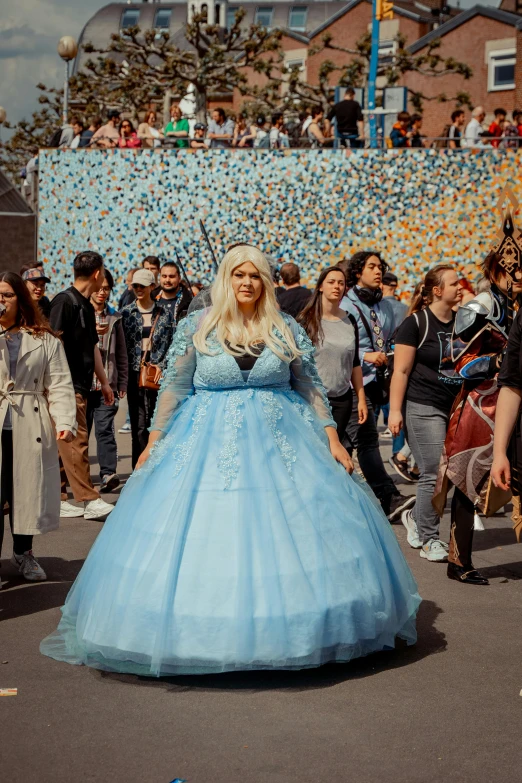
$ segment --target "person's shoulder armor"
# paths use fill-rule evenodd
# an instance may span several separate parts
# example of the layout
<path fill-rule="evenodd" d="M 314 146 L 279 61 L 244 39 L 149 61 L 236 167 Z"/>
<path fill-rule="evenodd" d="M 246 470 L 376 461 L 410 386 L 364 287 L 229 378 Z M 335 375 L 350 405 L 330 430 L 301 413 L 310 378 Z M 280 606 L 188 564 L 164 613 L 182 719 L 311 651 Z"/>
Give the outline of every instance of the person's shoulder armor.
<path fill-rule="evenodd" d="M 478 318 L 491 318 L 493 314 L 495 302 L 493 295 L 488 290 L 479 294 L 464 305 L 460 306 L 456 314 L 454 330 L 456 335 L 461 334 L 475 324 Z"/>

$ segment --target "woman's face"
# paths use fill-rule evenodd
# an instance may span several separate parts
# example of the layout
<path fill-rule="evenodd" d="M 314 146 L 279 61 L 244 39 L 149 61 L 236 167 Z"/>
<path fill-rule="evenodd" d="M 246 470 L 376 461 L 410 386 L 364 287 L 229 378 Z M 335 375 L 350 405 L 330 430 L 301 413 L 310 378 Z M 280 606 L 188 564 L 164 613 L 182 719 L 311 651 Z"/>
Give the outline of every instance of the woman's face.
<path fill-rule="evenodd" d="M 33 300 L 37 302 L 44 296 L 46 288 L 46 282 L 42 279 L 40 280 L 36 279 L 35 281 L 27 280 L 26 283 L 29 292 Z"/>
<path fill-rule="evenodd" d="M 494 282 L 503 293 L 507 295 L 508 289 L 508 278 L 506 272 L 502 270 L 501 272 L 494 276 Z M 514 271 L 516 280 L 512 282 L 512 295 L 515 297 L 522 294 L 522 273 L 519 271 Z"/>
<path fill-rule="evenodd" d="M 152 112 L 148 115 L 147 122 L 150 126 L 154 127 L 156 123 L 156 114 Z"/>
<path fill-rule="evenodd" d="M 440 300 L 450 307 L 460 304 L 462 297 L 462 289 L 459 284 L 459 279 L 457 273 L 452 270 L 448 270 L 443 273 L 441 288 L 435 287 L 434 291 L 435 295 L 440 297 Z"/>
<path fill-rule="evenodd" d="M 332 302 L 340 302 L 344 295 L 345 289 L 345 278 L 341 271 L 333 271 L 328 273 L 323 282 L 320 289 L 324 298 Z"/>
<path fill-rule="evenodd" d="M 7 282 L 0 282 L 0 302 L 6 308 L 4 313 L 0 317 L 0 323 L 7 325 L 17 321 L 16 320 L 18 310 L 18 302 L 17 297 L 12 287 Z"/>
<path fill-rule="evenodd" d="M 132 131 L 132 127 L 128 121 L 124 121 L 122 124 L 121 128 L 122 136 L 127 137 L 129 137 Z"/>
<path fill-rule="evenodd" d="M 234 294 L 239 305 L 244 304 L 253 304 L 257 302 L 261 296 L 263 291 L 263 284 L 260 273 L 253 263 L 249 262 L 245 262 L 233 270 L 231 281 Z"/>

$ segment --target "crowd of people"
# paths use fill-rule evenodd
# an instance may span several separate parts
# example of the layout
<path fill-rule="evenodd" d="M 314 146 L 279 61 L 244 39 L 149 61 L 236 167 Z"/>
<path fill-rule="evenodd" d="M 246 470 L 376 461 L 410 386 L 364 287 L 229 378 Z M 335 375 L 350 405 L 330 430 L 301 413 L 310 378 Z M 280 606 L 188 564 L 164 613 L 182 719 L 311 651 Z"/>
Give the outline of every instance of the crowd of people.
<path fill-rule="evenodd" d="M 319 508 L 326 503 L 327 517 L 343 514 L 343 503 L 353 502 L 358 521 L 382 527 L 382 520 L 404 524 L 408 543 L 427 561 L 448 563 L 447 577 L 467 584 L 486 585 L 489 581 L 472 566 L 472 542 L 477 513 L 492 514 L 510 499 L 509 437 L 520 403 L 520 318 L 516 319 L 506 357 L 509 280 L 496 252 L 486 256 L 478 292 L 448 264 L 435 265 L 418 284 L 410 303 L 397 298 L 400 282 L 377 250 L 362 250 L 321 271 L 312 289 L 302 285 L 299 267 L 290 261 L 276 269 L 257 248 L 240 243 L 227 251 L 209 296 L 199 283 L 190 284 L 176 263 L 149 256 L 128 272 L 127 286 L 116 307 L 110 301 L 116 284 L 102 257 L 94 251 L 80 252 L 73 261 L 74 284 L 50 298 L 45 295 L 50 279 L 38 262 L 0 275 L 1 546 L 5 516 L 8 512 L 13 536 L 13 562 L 27 581 L 45 581 L 46 574 L 33 552 L 33 536 L 57 528 L 60 517 L 108 518 L 105 555 L 88 557 L 84 586 L 72 591 L 70 623 L 78 623 L 77 607 L 93 593 L 92 579 L 120 537 L 128 515 L 137 540 L 125 544 L 131 562 L 144 534 L 142 514 L 157 514 L 159 526 L 153 548 L 175 546 L 164 532 L 176 512 L 175 541 L 188 540 L 176 555 L 180 613 L 187 611 L 192 583 L 183 570 L 183 558 L 194 558 L 190 529 L 201 542 L 203 519 L 211 511 L 228 518 L 235 531 L 238 517 L 261 515 L 263 506 L 285 529 L 305 495 L 338 544 L 347 569 L 354 567 L 341 542 L 351 522 L 344 520 L 334 534 Z M 377 650 L 387 632 L 413 640 L 415 593 L 402 560 L 396 560 L 387 578 L 398 580 L 392 591 L 406 612 L 373 637 Z M 121 431 L 131 431 L 133 475 L 116 507 L 100 497 L 120 485 L 114 420 L 120 403 L 126 397 L 129 421 Z M 353 649 L 334 637 L 346 623 L 344 619 L 330 632 L 337 652 L 325 660 L 323 644 L 309 661 L 298 643 L 287 658 L 304 666 L 360 654 L 365 645 L 359 640 Z M 194 649 L 179 653 L 180 666 L 158 664 L 155 674 L 198 668 L 203 629 L 192 619 L 189 627 Z M 391 467 L 404 481 L 417 483 L 415 495 L 403 495 L 385 466 L 379 445 L 392 437 Z M 354 481 L 344 485 L 331 466 L 337 462 L 352 475 L 354 454 L 373 498 Z M 262 644 L 252 641 L 261 668 L 285 668 L 279 637 L 269 664 Z M 250 563 L 252 539 L 235 540 L 216 522 L 224 537 L 220 544 L 210 532 L 211 545 L 237 547 Z M 281 547 L 290 561 L 294 556 L 278 533 L 268 533 L 260 516 L 260 546 Z M 450 487 L 454 486 L 449 543 L 440 538 L 440 522 Z M 100 484 L 93 483 L 89 459 L 89 436 L 94 426 Z M 61 623 L 59 635 L 60 654 L 50 642 L 45 653 L 59 658 L 71 639 Z M 348 587 L 339 587 L 339 594 L 323 596 L 326 604 L 351 602 Z M 261 584 L 270 571 L 287 567 L 251 562 Z M 115 617 L 101 608 L 108 649 L 117 647 L 108 629 Z M 265 460 L 253 485 L 246 468 L 252 459 Z M 487 405 L 489 429 L 482 433 L 476 414 Z M 91 661 L 87 645 L 79 661 L 101 666 L 98 652 Z M 320 477 L 330 486 L 328 499 L 314 488 Z M 496 416 L 500 434 L 493 463 L 492 438 Z M 126 562 L 121 577 L 126 581 L 137 572 Z M 515 280 L 511 290 L 515 299 L 522 291 L 522 282 Z M 370 573 L 374 546 L 365 540 Z M 468 467 L 479 449 L 482 456 L 470 475 Z M 391 537 L 382 546 L 398 558 Z M 292 481 L 286 486 L 279 469 L 285 466 Z M 210 572 L 218 552 L 205 555 Z M 382 411 L 387 430 L 379 432 L 378 419 Z M 242 427 L 243 417 L 248 418 L 250 437 Z M 223 643 L 228 656 L 232 642 L 227 636 Z M 172 123 L 172 133 L 181 133 L 178 120 Z M 337 574 L 341 561 L 327 564 Z M 169 477 L 181 476 L 173 490 Z M 31 486 L 24 481 L 31 464 Z M 498 394 L 507 404 L 497 409 Z M 220 670 L 235 667 L 227 659 Z"/>
<path fill-rule="evenodd" d="M 260 115 L 251 118 L 243 114 L 228 116 L 223 108 L 212 109 L 208 122 L 196 122 L 184 117 L 179 104 L 172 104 L 170 111 L 170 121 L 162 128 L 159 123 L 157 113 L 153 110 L 148 111 L 136 128 L 130 119 L 122 118 L 118 110 L 109 110 L 105 125 L 97 115 L 86 121 L 77 116 L 55 135 L 51 145 L 66 148 L 141 148 L 212 149 L 245 148 L 273 149 L 306 146 L 313 148 L 331 147 L 335 143 L 353 148 L 363 148 L 368 137 L 363 112 L 353 89 L 348 88 L 343 98 L 326 112 L 319 104 L 301 112 L 299 116 L 285 120 L 283 113 L 277 112 L 268 117 Z M 379 142 L 393 148 L 422 148 L 431 146 L 452 149 L 475 148 L 519 148 L 522 137 L 522 111 L 514 109 L 510 120 L 505 109 L 494 109 L 494 119 L 486 128 L 483 124 L 486 114 L 482 106 L 474 107 L 467 122 L 464 109 L 456 109 L 451 116 L 451 122 L 443 128 L 439 137 L 431 140 L 422 133 L 423 116 L 400 111 L 387 139 L 381 138 Z"/>

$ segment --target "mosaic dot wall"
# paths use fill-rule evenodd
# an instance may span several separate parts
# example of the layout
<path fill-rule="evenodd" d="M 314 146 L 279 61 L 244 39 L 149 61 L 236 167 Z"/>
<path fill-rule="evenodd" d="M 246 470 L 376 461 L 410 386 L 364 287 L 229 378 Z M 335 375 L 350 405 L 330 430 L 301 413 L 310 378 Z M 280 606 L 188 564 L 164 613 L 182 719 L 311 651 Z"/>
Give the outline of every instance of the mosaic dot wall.
<path fill-rule="evenodd" d="M 407 296 L 423 273 L 437 262 L 452 261 L 463 275 L 476 280 L 477 267 L 492 242 L 500 220 L 494 208 L 504 184 L 510 184 L 522 204 L 522 184 L 518 172 L 522 159 L 517 151 L 345 151 L 323 150 L 253 151 L 244 150 L 185 151 L 111 150 L 52 150 L 40 152 L 39 252 L 56 291 L 70 283 L 73 257 L 81 250 L 94 249 L 102 254 L 122 291 L 127 270 L 150 254 L 173 258 L 176 248 L 192 282 L 212 280 L 211 257 L 198 225 L 202 218 L 219 259 L 233 242 L 249 241 L 282 262 L 293 261 L 300 265 L 305 282 L 312 283 L 321 269 L 360 249 L 372 248 L 381 251 L 393 271 L 400 277 L 402 296 Z"/>

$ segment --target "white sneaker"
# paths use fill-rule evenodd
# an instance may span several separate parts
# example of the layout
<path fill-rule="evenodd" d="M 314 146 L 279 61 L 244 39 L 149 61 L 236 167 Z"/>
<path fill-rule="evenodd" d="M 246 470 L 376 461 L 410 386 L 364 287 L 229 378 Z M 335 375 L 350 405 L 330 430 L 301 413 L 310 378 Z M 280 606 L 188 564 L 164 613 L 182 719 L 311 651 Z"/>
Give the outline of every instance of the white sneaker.
<path fill-rule="evenodd" d="M 60 517 L 69 518 L 82 517 L 84 514 L 83 508 L 76 506 L 72 504 L 67 501 L 61 501 L 60 508 Z"/>
<path fill-rule="evenodd" d="M 447 561 L 448 555 L 448 546 L 439 540 L 435 539 L 431 539 L 423 545 L 420 552 L 420 557 L 433 562 L 443 562 Z"/>
<path fill-rule="evenodd" d="M 388 426 L 381 434 L 381 438 L 385 439 L 389 439 L 393 438 L 393 435 Z"/>
<path fill-rule="evenodd" d="M 114 510 L 114 505 L 106 502 L 100 498 L 95 499 L 84 503 L 84 511 L 83 515 L 86 520 L 98 520 L 102 521 Z"/>
<path fill-rule="evenodd" d="M 21 555 L 13 553 L 12 562 L 18 569 L 25 580 L 32 582 L 40 581 L 44 581 L 48 578 L 45 572 L 34 556 L 32 550 L 30 550 Z"/>
<path fill-rule="evenodd" d="M 474 516 L 474 525 L 473 527 L 474 531 L 484 531 L 485 529 L 479 514 L 475 511 Z"/>
<path fill-rule="evenodd" d="M 417 526 L 411 510 L 410 508 L 402 512 L 401 519 L 402 523 L 406 529 L 407 533 L 407 541 L 410 546 L 415 549 L 419 549 L 422 547 L 422 543 L 420 539 Z"/>
<path fill-rule="evenodd" d="M 126 422 L 122 425 L 123 426 L 119 428 L 118 433 L 125 434 L 130 434 L 131 432 L 131 427 L 130 423 Z"/>

